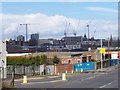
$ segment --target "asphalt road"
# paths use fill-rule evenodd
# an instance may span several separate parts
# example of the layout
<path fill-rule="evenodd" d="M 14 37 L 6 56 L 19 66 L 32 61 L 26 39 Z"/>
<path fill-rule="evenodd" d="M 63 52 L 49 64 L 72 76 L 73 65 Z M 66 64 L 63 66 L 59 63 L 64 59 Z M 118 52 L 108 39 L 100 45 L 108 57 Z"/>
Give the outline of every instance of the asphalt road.
<path fill-rule="evenodd" d="M 108 72 L 103 72 L 87 73 L 77 74 L 67 75 L 67 81 L 62 81 L 61 78 L 62 77 L 52 78 L 41 79 L 37 78 L 39 79 L 34 79 L 28 80 L 28 84 L 22 84 L 22 81 L 16 81 L 15 83 L 15 87 L 18 88 L 118 88 L 118 75 L 119 75 L 118 72 L 118 70 L 112 69 Z"/>

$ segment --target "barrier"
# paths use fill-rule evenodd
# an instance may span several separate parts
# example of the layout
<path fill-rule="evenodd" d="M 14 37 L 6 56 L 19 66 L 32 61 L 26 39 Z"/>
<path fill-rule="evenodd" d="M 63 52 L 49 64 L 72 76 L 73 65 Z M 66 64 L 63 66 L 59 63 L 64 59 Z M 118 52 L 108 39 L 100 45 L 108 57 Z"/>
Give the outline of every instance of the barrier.
<path fill-rule="evenodd" d="M 58 74 L 59 75 L 60 75 L 59 71 Z"/>
<path fill-rule="evenodd" d="M 83 72 L 83 68 L 81 68 L 81 72 Z"/>
<path fill-rule="evenodd" d="M 66 74 L 64 72 L 62 75 L 62 80 L 66 80 Z"/>
<path fill-rule="evenodd" d="M 73 74 L 74 72 L 72 69 L 71 73 Z"/>
<path fill-rule="evenodd" d="M 66 69 L 66 73 L 67 75 L 67 71 Z"/>
<path fill-rule="evenodd" d="M 23 82 L 24 84 L 27 83 L 27 76 L 23 76 Z"/>
<path fill-rule="evenodd" d="M 81 64 L 80 63 L 74 64 L 74 69 L 76 72 L 79 71 L 83 72 L 83 70 L 94 70 L 95 68 L 95 62 L 85 62 Z"/>

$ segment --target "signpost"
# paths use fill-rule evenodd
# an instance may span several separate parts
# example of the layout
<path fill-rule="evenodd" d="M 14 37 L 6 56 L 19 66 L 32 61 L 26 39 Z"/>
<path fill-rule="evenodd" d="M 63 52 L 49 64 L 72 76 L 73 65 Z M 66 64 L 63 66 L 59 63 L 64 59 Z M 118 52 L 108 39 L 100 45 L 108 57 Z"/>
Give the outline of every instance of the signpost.
<path fill-rule="evenodd" d="M 101 54 L 105 54 L 106 53 L 106 49 L 105 48 L 101 48 L 100 51 Z"/>
<path fill-rule="evenodd" d="M 100 51 L 101 55 L 101 72 L 103 68 L 103 64 L 102 55 L 106 53 L 106 49 L 102 47 L 102 38 L 101 41 L 101 47 Z M 105 58 L 105 55 L 104 56 Z"/>

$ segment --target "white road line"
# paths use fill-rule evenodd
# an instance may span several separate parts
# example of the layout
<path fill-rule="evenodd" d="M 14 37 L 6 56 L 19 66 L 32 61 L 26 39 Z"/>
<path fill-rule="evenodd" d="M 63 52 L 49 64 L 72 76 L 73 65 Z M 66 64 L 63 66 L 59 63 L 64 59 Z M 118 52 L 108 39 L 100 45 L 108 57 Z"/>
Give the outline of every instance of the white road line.
<path fill-rule="evenodd" d="M 39 82 L 34 82 L 24 83 L 26 84 L 22 83 L 21 82 L 22 85 L 33 84 L 46 83 L 51 83 L 63 81 L 63 80 L 55 80 L 56 81 L 51 81 Z M 64 80 L 64 81 L 68 81 L 66 80 Z"/>
<path fill-rule="evenodd" d="M 101 75 L 102 74 L 97 74 L 99 75 L 96 75 L 89 77 L 85 79 L 82 80 L 85 80 L 94 79 L 95 78 Z"/>
<path fill-rule="evenodd" d="M 99 88 L 103 88 L 107 86 L 112 84 L 112 82 L 109 83 L 104 85 L 99 87 Z"/>

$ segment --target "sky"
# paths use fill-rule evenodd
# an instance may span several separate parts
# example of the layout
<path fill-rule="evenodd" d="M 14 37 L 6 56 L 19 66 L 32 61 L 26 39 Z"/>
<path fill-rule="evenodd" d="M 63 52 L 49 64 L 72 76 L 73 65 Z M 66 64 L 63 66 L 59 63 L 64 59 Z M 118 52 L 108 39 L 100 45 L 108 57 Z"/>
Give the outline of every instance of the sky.
<path fill-rule="evenodd" d="M 39 33 L 40 38 L 53 38 L 60 39 L 64 36 L 64 32 L 66 29 L 68 37 L 69 36 L 73 36 L 73 33 L 76 32 L 78 37 L 80 35 L 88 34 L 88 30 L 86 26 L 88 23 L 90 26 L 90 37 L 94 36 L 96 38 L 107 38 L 112 34 L 113 37 L 117 37 L 118 27 L 118 3 L 116 2 L 3 2 L 2 5 L 2 11 L 0 11 L 0 20 L 2 20 L 2 26 L 0 26 L 2 30 L 1 31 L 3 39 L 9 38 L 13 38 L 14 39 L 20 34 L 25 35 L 25 26 L 20 26 L 20 24 L 24 24 L 28 23 L 28 32 L 29 38 L 31 33 Z"/>

